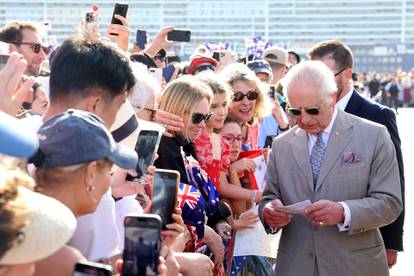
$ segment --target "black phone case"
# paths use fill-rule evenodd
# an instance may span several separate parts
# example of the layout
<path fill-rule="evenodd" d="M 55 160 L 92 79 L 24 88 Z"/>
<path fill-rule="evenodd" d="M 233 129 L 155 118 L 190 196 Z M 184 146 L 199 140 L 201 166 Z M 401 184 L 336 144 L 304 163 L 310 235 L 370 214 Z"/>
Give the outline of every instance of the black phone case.
<path fill-rule="evenodd" d="M 188 30 L 171 30 L 167 35 L 167 39 L 170 41 L 187 42 L 189 42 L 191 38 L 191 32 Z"/>
<path fill-rule="evenodd" d="M 111 22 L 113 24 L 123 25 L 122 22 L 114 17 L 116 15 L 120 15 L 124 17 L 128 16 L 127 15 L 128 8 L 128 4 L 124 4 L 116 3 L 115 5 L 113 14 Z"/>

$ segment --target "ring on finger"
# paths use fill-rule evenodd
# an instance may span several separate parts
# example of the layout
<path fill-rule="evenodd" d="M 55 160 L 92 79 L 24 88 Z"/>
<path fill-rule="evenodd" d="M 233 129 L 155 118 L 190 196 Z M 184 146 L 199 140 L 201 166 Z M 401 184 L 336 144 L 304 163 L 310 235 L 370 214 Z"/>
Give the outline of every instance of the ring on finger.
<path fill-rule="evenodd" d="M 322 221 L 321 221 L 317 224 L 321 227 L 322 227 L 326 224 Z"/>

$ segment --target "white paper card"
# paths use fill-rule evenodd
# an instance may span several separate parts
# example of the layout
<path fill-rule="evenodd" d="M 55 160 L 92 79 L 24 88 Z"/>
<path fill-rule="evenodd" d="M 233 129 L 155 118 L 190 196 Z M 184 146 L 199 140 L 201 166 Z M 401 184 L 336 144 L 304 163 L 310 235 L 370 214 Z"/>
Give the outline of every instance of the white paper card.
<path fill-rule="evenodd" d="M 304 201 L 303 201 L 293 204 L 286 206 L 279 207 L 273 206 L 271 207 L 275 210 L 293 214 L 299 214 L 304 215 L 305 213 L 305 209 L 311 205 L 312 204 L 310 200 L 309 199 Z"/>
<path fill-rule="evenodd" d="M 249 255 L 264 256 L 272 258 L 276 258 L 277 251 L 281 230 L 279 233 L 272 235 L 266 233 L 261 221 L 258 221 L 254 226 L 254 228 L 244 229 L 237 230 L 235 238 L 235 244 L 233 254 L 233 256 L 247 256 Z M 259 207 L 255 206 L 245 212 L 253 212 L 258 213 L 258 208 Z"/>

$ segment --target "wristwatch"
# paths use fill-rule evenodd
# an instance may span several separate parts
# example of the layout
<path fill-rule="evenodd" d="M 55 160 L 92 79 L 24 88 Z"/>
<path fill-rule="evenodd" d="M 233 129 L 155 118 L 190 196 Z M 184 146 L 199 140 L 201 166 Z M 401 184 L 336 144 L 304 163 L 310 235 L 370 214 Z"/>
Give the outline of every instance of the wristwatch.
<path fill-rule="evenodd" d="M 290 128 L 288 123 L 287 126 L 284 128 L 280 128 L 280 126 L 278 126 L 279 130 L 283 132 L 284 131 L 290 130 L 288 129 Z"/>

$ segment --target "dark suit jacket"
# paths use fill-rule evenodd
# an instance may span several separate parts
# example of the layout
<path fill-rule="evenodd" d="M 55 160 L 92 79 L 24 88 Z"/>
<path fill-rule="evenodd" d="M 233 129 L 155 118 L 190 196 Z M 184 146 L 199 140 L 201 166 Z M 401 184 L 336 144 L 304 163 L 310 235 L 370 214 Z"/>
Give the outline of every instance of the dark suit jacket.
<path fill-rule="evenodd" d="M 402 198 L 404 203 L 404 190 L 405 185 L 403 161 L 401 149 L 401 141 L 398 132 L 395 113 L 390 108 L 376 103 L 361 96 L 354 90 L 352 95 L 345 109 L 345 111 L 352 114 L 383 125 L 386 127 L 391 137 L 393 143 L 395 147 L 399 170 L 401 188 Z M 381 228 L 380 229 L 385 245 L 386 249 L 392 249 L 402 251 L 403 249 L 403 235 L 404 213 L 404 207 L 403 210 L 398 218 L 392 223 Z"/>

